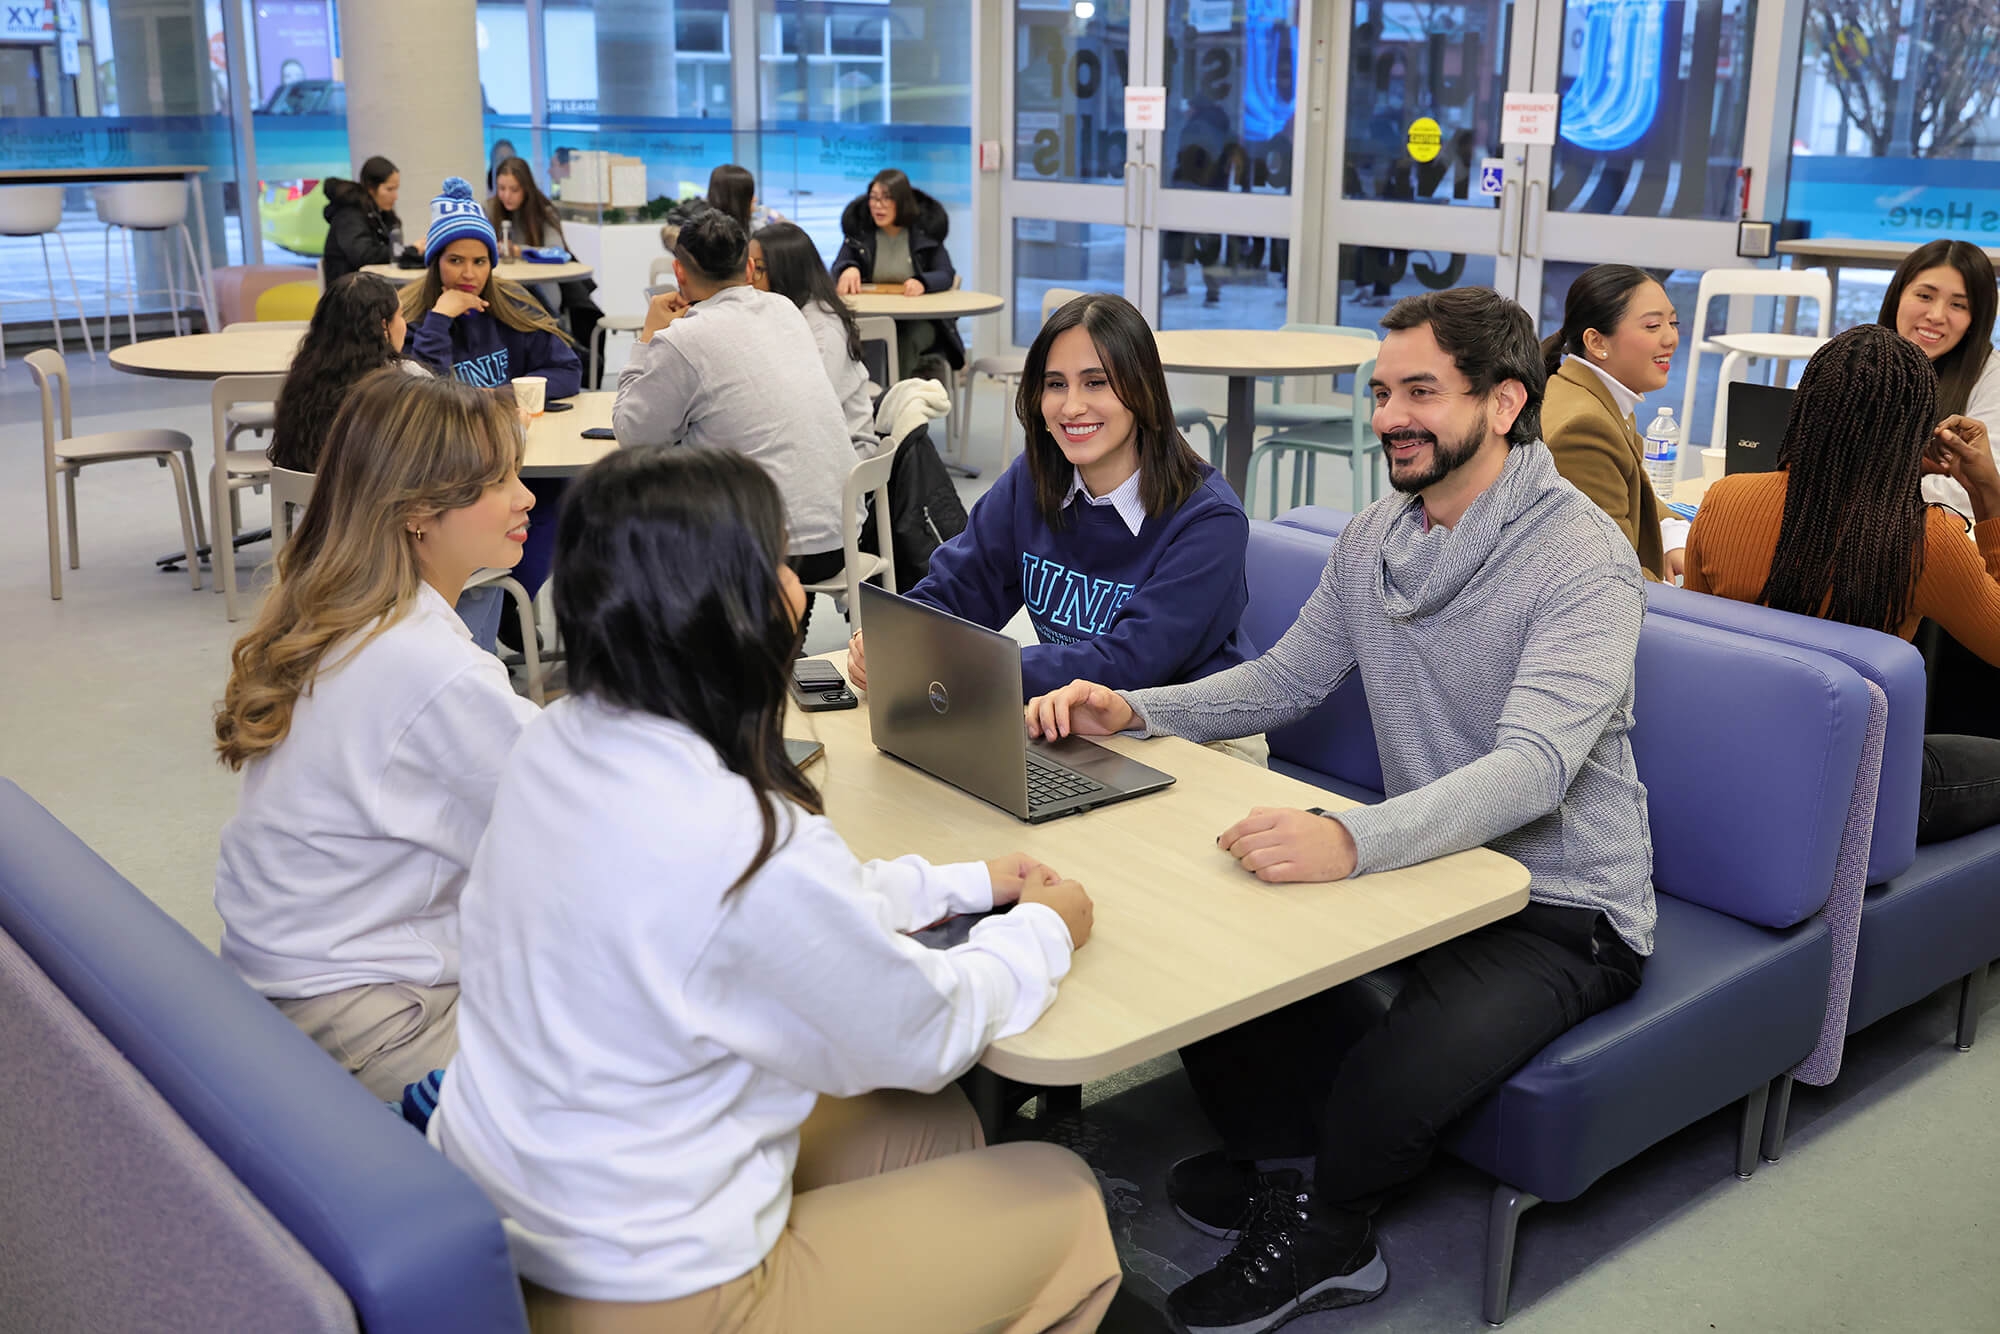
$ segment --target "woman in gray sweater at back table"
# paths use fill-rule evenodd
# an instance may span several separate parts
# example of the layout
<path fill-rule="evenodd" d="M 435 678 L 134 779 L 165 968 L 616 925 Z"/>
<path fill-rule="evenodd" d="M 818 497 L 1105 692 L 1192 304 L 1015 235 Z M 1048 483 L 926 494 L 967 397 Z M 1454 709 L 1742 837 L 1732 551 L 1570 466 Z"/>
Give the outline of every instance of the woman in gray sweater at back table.
<path fill-rule="evenodd" d="M 612 418 L 622 448 L 675 445 L 728 449 L 754 459 L 772 476 L 785 500 L 789 527 L 788 561 L 806 585 L 834 577 L 843 568 L 841 506 L 844 482 L 856 459 L 849 428 L 804 316 L 789 299 L 751 286 L 747 258 L 748 238 L 734 217 L 708 209 L 682 227 L 675 250 L 676 291 L 654 298 L 632 357 L 621 374 Z"/>
<path fill-rule="evenodd" d="M 814 243 L 803 229 L 790 222 L 777 222 L 755 231 L 749 242 L 750 275 L 754 287 L 783 296 L 799 308 L 811 330 L 830 381 L 840 402 L 857 458 L 867 459 L 879 452 L 884 444 L 874 425 L 874 392 L 862 359 L 861 337 L 855 318 L 839 295 Z"/>

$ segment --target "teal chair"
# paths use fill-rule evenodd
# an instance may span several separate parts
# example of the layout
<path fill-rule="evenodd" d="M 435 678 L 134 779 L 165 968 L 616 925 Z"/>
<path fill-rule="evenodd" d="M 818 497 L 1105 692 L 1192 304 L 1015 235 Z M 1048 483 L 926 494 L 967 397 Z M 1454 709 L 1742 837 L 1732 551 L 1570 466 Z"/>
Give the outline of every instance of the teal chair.
<path fill-rule="evenodd" d="M 1293 457 L 1290 508 L 1313 502 L 1317 458 L 1322 454 L 1347 458 L 1351 471 L 1350 507 L 1357 513 L 1380 494 L 1378 478 L 1382 447 L 1371 430 L 1369 413 L 1355 411 L 1351 399 L 1344 418 L 1319 420 L 1275 431 L 1256 447 L 1250 458 L 1244 507 L 1254 515 L 1254 496 L 1259 465 L 1269 462 L 1268 504 L 1270 517 L 1276 516 L 1280 465 L 1287 454 Z M 1367 384 L 1375 364 L 1372 359 L 1353 371 L 1357 387 Z M 1319 408 L 1329 405 L 1288 405 Z"/>
<path fill-rule="evenodd" d="M 1184 407 L 1175 409 L 1175 423 L 1184 434 L 1198 427 L 1206 433 L 1209 457 L 1212 465 L 1218 469 L 1222 469 L 1225 440 L 1213 415 L 1207 410 L 1196 407 Z"/>
<path fill-rule="evenodd" d="M 1354 394 L 1338 392 L 1338 375 L 1333 377 L 1335 391 L 1329 402 L 1283 402 L 1285 378 L 1281 376 L 1273 382 L 1271 402 L 1256 409 L 1253 420 L 1257 427 L 1281 430 L 1350 420 L 1354 414 Z M 1365 339 L 1371 342 L 1379 342 L 1379 331 L 1375 328 L 1304 323 L 1285 323 L 1280 330 L 1332 334 Z M 1355 385 L 1365 384 L 1365 380 L 1356 378 Z"/>

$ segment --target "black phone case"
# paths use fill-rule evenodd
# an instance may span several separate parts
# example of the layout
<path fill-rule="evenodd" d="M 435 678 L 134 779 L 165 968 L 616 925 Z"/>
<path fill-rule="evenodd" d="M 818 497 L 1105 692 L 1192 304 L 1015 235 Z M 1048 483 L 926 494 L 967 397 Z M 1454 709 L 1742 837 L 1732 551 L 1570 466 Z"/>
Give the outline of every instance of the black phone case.
<path fill-rule="evenodd" d="M 794 700 L 803 711 L 811 712 L 850 709 L 858 707 L 858 699 L 836 672 L 830 681 L 805 685 L 799 681 L 796 666 L 791 677 L 790 686 Z"/>

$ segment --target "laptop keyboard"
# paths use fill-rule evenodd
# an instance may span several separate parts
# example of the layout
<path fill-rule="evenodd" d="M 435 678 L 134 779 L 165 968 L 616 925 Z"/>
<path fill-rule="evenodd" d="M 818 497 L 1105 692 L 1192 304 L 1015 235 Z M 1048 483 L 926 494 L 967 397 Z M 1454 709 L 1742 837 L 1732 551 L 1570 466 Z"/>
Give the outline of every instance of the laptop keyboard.
<path fill-rule="evenodd" d="M 1027 753 L 1028 802 L 1031 811 L 1092 794 L 1107 791 L 1104 785 L 1031 752 Z"/>

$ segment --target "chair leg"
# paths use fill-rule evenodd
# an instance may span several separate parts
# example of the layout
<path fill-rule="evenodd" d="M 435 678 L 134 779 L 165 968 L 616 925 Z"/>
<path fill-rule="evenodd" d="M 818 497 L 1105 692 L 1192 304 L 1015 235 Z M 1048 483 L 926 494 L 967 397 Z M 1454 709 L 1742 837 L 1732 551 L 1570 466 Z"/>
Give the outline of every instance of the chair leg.
<path fill-rule="evenodd" d="M 58 487 L 56 469 L 45 461 L 45 483 L 46 521 L 49 555 L 50 596 L 52 600 L 60 600 L 62 595 L 61 582 L 62 558 L 57 495 Z"/>
<path fill-rule="evenodd" d="M 73 265 L 67 251 L 66 240 L 58 230 L 56 236 L 65 261 L 65 267 L 72 289 L 73 303 L 77 313 L 81 333 L 86 344 L 86 348 L 91 360 L 96 361 L 96 354 L 88 326 L 88 317 L 81 304 L 80 291 L 75 278 Z"/>
<path fill-rule="evenodd" d="M 538 705 L 545 703 L 542 665 L 536 634 L 533 600 L 527 594 L 524 586 L 514 579 L 505 578 L 495 582 L 515 605 L 523 646 L 522 651 L 529 698 Z"/>
<path fill-rule="evenodd" d="M 52 270 L 47 250 L 47 234 L 42 234 L 37 237 L 39 242 L 44 266 L 47 291 L 59 355 L 66 355 L 66 348 L 53 280 Z"/>
<path fill-rule="evenodd" d="M 219 332 L 209 301 L 199 256 L 187 225 L 183 221 L 178 228 L 190 266 L 191 294 L 196 296 L 198 304 L 204 316 L 204 332 Z"/>
<path fill-rule="evenodd" d="M 1372 499 L 1370 482 L 1372 478 L 1372 468 L 1367 451 L 1358 445 L 1349 453 L 1350 471 L 1350 509 L 1358 514 Z"/>
<path fill-rule="evenodd" d="M 1974 1046 L 1989 966 L 1981 965 L 1968 974 L 1961 982 L 1956 1044 L 1959 1051 L 1968 1051 Z"/>
<path fill-rule="evenodd" d="M 1736 1165 L 1738 1179 L 1749 1180 L 1757 1167 L 1759 1142 L 1764 1126 L 1770 1091 L 1769 1081 L 1750 1092 L 1745 1099 L 1740 1123 Z"/>
<path fill-rule="evenodd" d="M 136 345 L 137 341 L 136 330 L 135 243 L 131 229 L 124 229 L 122 253 L 126 286 L 129 343 Z"/>
<path fill-rule="evenodd" d="M 231 622 L 238 620 L 236 577 L 233 539 L 235 531 L 228 527 L 228 512 L 225 507 L 226 473 L 219 459 L 211 468 L 209 476 L 210 553 L 211 569 L 217 590 L 224 596 L 226 619 Z"/>
<path fill-rule="evenodd" d="M 1781 1159 L 1788 1127 L 1789 1107 L 1795 1081 L 1789 1073 L 1778 1077 L 1765 1114 L 1762 1139 L 1761 1154 L 1766 1161 L 1775 1163 Z"/>
<path fill-rule="evenodd" d="M 1499 1184 L 1490 1200 L 1484 1279 L 1484 1318 L 1488 1324 L 1497 1327 L 1504 1324 L 1508 1311 L 1519 1221 L 1524 1212 L 1541 1202 L 1539 1197 L 1504 1184 Z"/>
<path fill-rule="evenodd" d="M 102 340 L 106 346 L 108 353 L 112 345 L 110 330 L 111 326 L 111 290 L 110 273 L 111 239 L 112 227 L 106 223 L 103 234 L 103 271 L 105 275 L 103 329 Z"/>
<path fill-rule="evenodd" d="M 200 587 L 200 580 L 196 538 L 189 516 L 198 506 L 198 497 L 193 493 L 192 456 L 181 451 L 175 451 L 162 456 L 173 477 L 187 563 L 191 573 L 192 586 L 197 592 Z"/>
<path fill-rule="evenodd" d="M 593 329 L 591 345 L 589 351 L 589 363 L 586 383 L 594 389 L 601 389 L 600 368 L 600 350 L 605 344 L 606 332 L 601 324 Z"/>
<path fill-rule="evenodd" d="M 79 568 L 80 554 L 75 488 L 76 472 L 72 470 L 64 474 L 65 489 L 66 515 L 69 549 L 69 564 L 72 569 Z"/>

